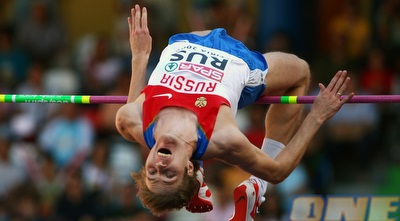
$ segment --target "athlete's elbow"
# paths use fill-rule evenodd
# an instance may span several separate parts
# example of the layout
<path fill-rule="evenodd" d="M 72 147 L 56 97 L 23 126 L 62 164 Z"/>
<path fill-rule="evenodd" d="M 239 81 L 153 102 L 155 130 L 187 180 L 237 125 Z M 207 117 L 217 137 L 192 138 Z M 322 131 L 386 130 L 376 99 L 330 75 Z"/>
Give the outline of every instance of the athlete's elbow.
<path fill-rule="evenodd" d="M 274 185 L 278 184 L 285 180 L 287 177 L 288 176 L 284 176 L 280 174 L 276 174 L 276 175 L 269 177 L 271 178 L 267 181 L 270 183 Z"/>
<path fill-rule="evenodd" d="M 120 109 L 119 109 L 116 115 L 115 121 L 115 125 L 118 132 L 126 139 L 130 141 L 133 140 L 133 137 L 131 137 L 128 131 L 128 127 L 129 123 L 128 124 L 129 119 L 124 112 L 122 108 Z"/>
<path fill-rule="evenodd" d="M 127 141 L 134 142 L 136 141 L 134 137 L 130 134 L 127 127 L 123 126 L 123 124 L 117 124 L 117 130 L 123 138 L 127 140 Z"/>
<path fill-rule="evenodd" d="M 124 132 L 124 127 L 125 117 L 123 117 L 123 114 L 120 108 L 117 112 L 115 119 L 115 125 L 117 129 L 119 132 L 120 134 L 123 130 Z"/>
<path fill-rule="evenodd" d="M 273 172 L 269 178 L 268 182 L 275 185 L 280 183 L 283 182 L 289 175 L 291 173 L 287 171 L 282 169 L 278 169 Z"/>
<path fill-rule="evenodd" d="M 118 118 L 118 116 L 115 121 L 116 123 L 116 128 L 117 130 L 120 134 L 121 135 L 125 138 L 125 134 L 127 133 L 127 130 L 125 126 L 124 127 L 124 122 L 122 118 Z"/>

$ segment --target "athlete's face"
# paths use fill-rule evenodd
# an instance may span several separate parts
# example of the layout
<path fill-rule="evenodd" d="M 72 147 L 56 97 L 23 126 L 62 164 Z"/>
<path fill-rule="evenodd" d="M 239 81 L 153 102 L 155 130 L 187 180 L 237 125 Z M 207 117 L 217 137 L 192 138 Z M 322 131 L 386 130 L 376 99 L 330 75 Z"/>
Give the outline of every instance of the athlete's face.
<path fill-rule="evenodd" d="M 173 135 L 163 135 L 160 139 L 156 141 L 156 145 L 151 150 L 145 164 L 146 176 L 146 184 L 150 191 L 161 194 L 166 193 L 174 193 L 180 184 L 185 174 L 193 175 L 193 165 L 190 161 L 190 157 L 187 156 L 185 145 L 187 144 Z M 189 170 L 185 170 L 186 167 Z"/>

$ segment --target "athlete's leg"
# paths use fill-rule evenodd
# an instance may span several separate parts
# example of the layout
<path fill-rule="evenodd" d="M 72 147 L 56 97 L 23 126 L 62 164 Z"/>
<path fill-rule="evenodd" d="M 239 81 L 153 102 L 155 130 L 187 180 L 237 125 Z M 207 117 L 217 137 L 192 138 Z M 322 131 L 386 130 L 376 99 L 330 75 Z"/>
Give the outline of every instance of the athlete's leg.
<path fill-rule="evenodd" d="M 186 205 L 186 210 L 193 213 L 203 213 L 211 211 L 213 207 L 211 196 L 211 192 L 206 183 L 206 179 L 204 175 L 203 161 L 198 160 L 197 162 L 199 163 L 199 168 L 196 172 L 196 176 L 197 180 L 199 183 L 199 188 L 194 196 L 193 196 L 188 205 Z"/>
<path fill-rule="evenodd" d="M 279 52 L 265 53 L 264 56 L 268 64 L 268 73 L 266 77 L 266 88 L 263 95 L 291 95 L 298 96 L 305 95 L 307 91 L 310 78 L 310 73 L 308 65 L 305 61 L 294 55 Z M 302 118 L 302 105 L 289 104 L 274 104 L 269 107 L 265 121 L 266 129 L 266 137 L 261 148 L 266 153 L 273 159 L 276 157 L 296 132 Z M 229 221 L 250 221 L 254 220 L 256 211 L 259 206 L 263 201 L 263 197 L 267 188 L 267 182 L 255 176 L 252 176 L 240 184 L 234 191 L 235 209 L 234 213 Z"/>
<path fill-rule="evenodd" d="M 210 190 L 206 183 L 205 178 L 204 172 L 203 165 L 202 161 L 198 161 L 200 165 L 200 169 L 196 171 L 196 177 L 199 183 L 199 189 L 198 189 L 196 194 L 192 197 L 191 201 L 186 205 L 186 209 L 190 212 L 195 213 L 202 213 L 212 211 L 213 207 L 211 196 L 212 195 Z"/>
<path fill-rule="evenodd" d="M 234 191 L 234 195 L 235 209 L 230 221 L 254 221 L 256 213 L 259 207 L 265 200 L 264 196 L 266 192 L 268 183 L 265 181 L 257 177 L 252 175 L 249 179 L 244 181 L 236 187 Z M 284 147 L 282 143 L 266 138 L 265 138 L 262 145 L 261 149 L 273 159 L 279 154 Z"/>
<path fill-rule="evenodd" d="M 288 95 L 301 96 L 306 94 L 308 89 L 310 78 L 310 72 L 308 63 L 294 55 L 280 52 L 265 53 L 264 56 L 268 64 L 268 73 L 266 76 L 266 88 L 263 95 L 279 95 L 277 96 Z M 269 108 L 265 119 L 266 131 L 266 137 L 284 144 L 287 144 L 296 132 L 302 119 L 302 113 L 303 105 L 299 104 L 272 104 Z"/>
<path fill-rule="evenodd" d="M 263 95 L 296 95 L 298 96 L 305 95 L 307 91 L 310 77 L 310 73 L 308 65 L 305 61 L 300 59 L 296 56 L 290 54 L 277 52 L 263 54 L 268 64 L 268 73 L 266 77 L 266 88 Z M 269 108 L 265 121 L 266 129 L 266 137 L 261 148 L 267 154 L 274 159 L 289 141 L 297 130 L 302 118 L 302 105 L 292 104 L 272 104 Z M 249 180 L 243 182 L 234 190 L 235 208 L 235 212 L 229 221 L 235 221 L 244 220 L 249 221 L 254 220 L 257 208 L 263 201 L 263 197 L 267 188 L 267 182 L 252 175 Z"/>

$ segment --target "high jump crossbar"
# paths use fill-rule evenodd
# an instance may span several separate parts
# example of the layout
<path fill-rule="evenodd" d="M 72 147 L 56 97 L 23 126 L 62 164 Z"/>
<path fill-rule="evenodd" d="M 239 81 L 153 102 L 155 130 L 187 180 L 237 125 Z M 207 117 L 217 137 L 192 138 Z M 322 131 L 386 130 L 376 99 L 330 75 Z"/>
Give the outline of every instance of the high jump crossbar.
<path fill-rule="evenodd" d="M 18 94 L 0 94 L 0 103 L 64 103 L 87 104 L 123 104 L 127 102 L 128 96 L 111 96 L 89 95 L 40 95 Z M 255 104 L 310 104 L 314 102 L 316 96 L 262 96 Z M 356 95 L 346 103 L 400 103 L 400 95 Z M 341 99 L 342 99 L 346 96 L 342 96 Z"/>

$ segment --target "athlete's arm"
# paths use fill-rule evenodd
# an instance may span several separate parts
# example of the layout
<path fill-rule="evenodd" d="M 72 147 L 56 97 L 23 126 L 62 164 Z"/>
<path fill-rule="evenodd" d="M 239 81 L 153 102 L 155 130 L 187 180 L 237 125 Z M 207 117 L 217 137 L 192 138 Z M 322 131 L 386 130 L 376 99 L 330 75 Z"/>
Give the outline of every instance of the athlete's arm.
<path fill-rule="evenodd" d="M 326 88 L 320 83 L 320 93 L 318 94 L 310 112 L 306 117 L 298 131 L 274 161 L 264 153 L 260 149 L 256 148 L 246 139 L 244 135 L 232 129 L 229 132 L 230 138 L 227 144 L 231 146 L 229 156 L 224 157 L 223 160 L 236 165 L 248 172 L 260 178 L 272 183 L 278 183 L 284 180 L 294 169 L 298 165 L 306 150 L 310 142 L 323 123 L 334 115 L 342 106 L 346 102 L 355 95 L 352 93 L 344 99 L 340 100 L 340 94 L 344 92 L 351 79 L 346 76 L 346 72 L 339 71 Z"/>
<path fill-rule="evenodd" d="M 128 103 L 135 101 L 146 84 L 146 73 L 148 61 L 150 54 L 152 46 L 152 38 L 150 35 L 147 23 L 147 9 L 144 7 L 141 9 L 139 5 L 135 5 L 135 7 L 131 9 L 131 17 L 128 17 L 129 34 L 130 44 L 132 56 L 132 72 L 128 97 Z"/>
<path fill-rule="evenodd" d="M 139 142 L 142 146 L 146 146 L 143 136 L 142 125 L 143 125 L 142 116 L 142 104 L 144 100 L 144 93 L 137 98 L 135 102 L 128 103 L 122 106 L 118 111 L 116 115 L 116 127 L 118 131 L 126 140 L 134 142 Z"/>
<path fill-rule="evenodd" d="M 151 51 L 152 41 L 147 24 L 147 10 L 144 6 L 141 10 L 140 5 L 135 5 L 135 7 L 131 9 L 131 17 L 128 17 L 129 35 L 132 58 L 132 72 L 127 104 L 126 104 L 119 109 L 116 115 L 116 127 L 120 134 L 126 139 L 130 141 L 136 141 L 145 146 L 142 130 L 142 104 L 144 100 L 144 94 L 140 95 L 141 90 L 146 86 L 146 73 L 149 56 Z"/>

